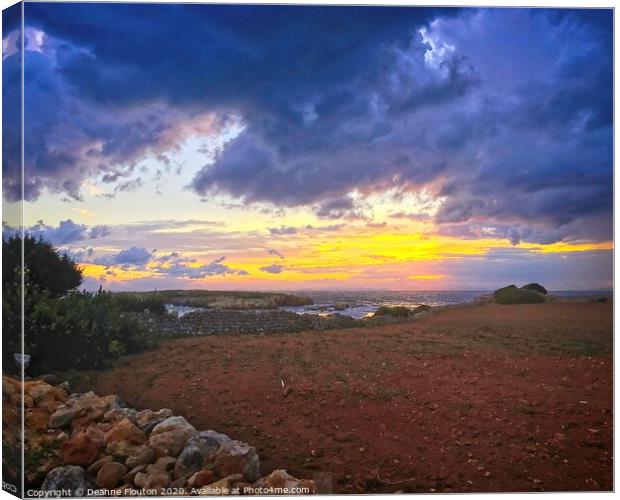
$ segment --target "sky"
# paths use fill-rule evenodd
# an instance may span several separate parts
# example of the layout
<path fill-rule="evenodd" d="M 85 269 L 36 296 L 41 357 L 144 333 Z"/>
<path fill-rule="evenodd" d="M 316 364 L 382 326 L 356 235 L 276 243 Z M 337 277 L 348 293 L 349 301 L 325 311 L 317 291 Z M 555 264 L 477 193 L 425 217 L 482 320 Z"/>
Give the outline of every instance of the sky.
<path fill-rule="evenodd" d="M 301 290 L 305 289 L 484 290 L 536 281 L 558 291 L 613 287 L 613 177 L 612 10 L 342 7 L 25 3 L 24 56 L 24 226 L 75 258 L 85 272 L 85 287 L 116 290 L 213 289 Z M 10 219 L 21 197 L 19 114 L 21 43 L 18 16 L 5 12 L 3 38 L 3 180 L 4 231 L 16 226 Z"/>

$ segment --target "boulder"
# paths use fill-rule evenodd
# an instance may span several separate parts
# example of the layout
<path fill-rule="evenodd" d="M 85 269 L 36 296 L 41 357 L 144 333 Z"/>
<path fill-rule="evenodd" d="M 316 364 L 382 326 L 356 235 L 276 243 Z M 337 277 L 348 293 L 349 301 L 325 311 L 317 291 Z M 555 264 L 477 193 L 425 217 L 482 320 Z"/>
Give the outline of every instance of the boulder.
<path fill-rule="evenodd" d="M 242 474 L 233 474 L 231 475 L 212 483 L 202 487 L 201 495 L 203 492 L 207 495 L 232 495 L 233 484 L 243 480 Z"/>
<path fill-rule="evenodd" d="M 136 427 L 128 418 L 124 418 L 113 425 L 113 426 L 105 435 L 105 442 L 107 443 L 119 441 L 126 441 L 133 444 L 139 445 L 145 443 L 146 437 L 143 432 Z"/>
<path fill-rule="evenodd" d="M 45 383 L 41 383 L 41 384 L 34 386 L 29 389 L 28 394 L 32 399 L 35 406 L 46 410 L 51 413 L 55 411 L 58 406 L 66 400 L 66 395 L 63 391 Z"/>
<path fill-rule="evenodd" d="M 107 463 L 114 461 L 113 457 L 109 455 L 104 455 L 91 464 L 86 471 L 92 476 L 96 476 L 102 466 Z"/>
<path fill-rule="evenodd" d="M 96 483 L 99 487 L 109 489 L 116 487 L 127 472 L 127 468 L 123 464 L 116 462 L 106 462 L 98 471 L 96 479 Z"/>
<path fill-rule="evenodd" d="M 279 469 L 274 471 L 270 474 L 256 481 L 253 485 L 253 487 L 267 490 L 272 490 L 276 494 L 312 494 L 316 493 L 316 487 L 314 481 L 310 480 L 297 479 L 289 474 L 283 469 Z M 265 491 L 260 494 L 269 494 L 269 491 Z"/>
<path fill-rule="evenodd" d="M 117 458 L 121 459 L 125 459 L 131 455 L 135 452 L 136 446 L 126 441 L 119 441 L 117 442 L 112 442 L 107 445 L 105 450 L 107 454 L 113 455 Z"/>
<path fill-rule="evenodd" d="M 45 409 L 41 408 L 31 408 L 26 410 L 25 417 L 25 424 L 28 429 L 32 431 L 36 431 L 43 432 L 47 430 L 49 418 L 49 413 Z"/>
<path fill-rule="evenodd" d="M 212 459 L 211 468 L 217 477 L 223 478 L 235 473 L 242 473 L 245 480 L 249 482 L 256 481 L 260 476 L 260 465 L 258 457 L 254 448 L 244 442 L 232 440 L 223 442 Z"/>
<path fill-rule="evenodd" d="M 122 478 L 123 482 L 127 484 L 131 484 L 134 482 L 135 476 L 139 473 L 144 473 L 146 470 L 146 464 L 142 464 L 133 468 Z"/>
<path fill-rule="evenodd" d="M 91 487 L 86 477 L 83 467 L 69 465 L 58 467 L 50 471 L 47 475 L 41 486 L 41 490 L 51 492 L 61 490 L 65 490 L 71 493 L 68 496 L 82 496 L 87 488 Z"/>
<path fill-rule="evenodd" d="M 134 448 L 126 459 L 125 464 L 130 470 L 140 465 L 147 464 L 151 463 L 154 457 L 154 453 L 152 449 L 146 445 L 142 445 Z"/>
<path fill-rule="evenodd" d="M 493 294 L 496 302 L 502 305 L 519 304 L 526 304 L 541 303 L 545 301 L 541 294 L 534 292 L 518 288 L 514 284 L 497 290 Z"/>
<path fill-rule="evenodd" d="M 230 437 L 226 435 L 212 430 L 208 430 L 199 433 L 199 434 L 189 438 L 186 443 L 184 448 L 178 457 L 175 466 L 174 473 L 174 477 L 177 478 L 185 476 L 189 476 L 201 470 L 204 466 L 215 454 L 223 442 L 231 441 Z"/>
<path fill-rule="evenodd" d="M 213 471 L 207 468 L 205 468 L 193 474 L 187 481 L 188 486 L 197 488 L 213 483 L 215 478 Z"/>
<path fill-rule="evenodd" d="M 132 409 L 128 408 L 114 408 L 104 414 L 103 419 L 104 422 L 110 422 L 114 423 L 124 419 L 129 419 L 134 424 L 136 420 L 136 411 Z"/>
<path fill-rule="evenodd" d="M 79 431 L 73 436 L 62 444 L 60 451 L 63 462 L 67 464 L 74 465 L 87 466 L 93 463 L 98 457 L 100 452 L 104 445 L 104 433 L 97 426 L 91 426 Z"/>
<path fill-rule="evenodd" d="M 548 292 L 546 288 L 539 284 L 534 282 L 535 283 L 530 283 L 523 286 L 521 289 L 538 293 L 545 295 L 549 293 Z"/>
<path fill-rule="evenodd" d="M 137 473 L 134 478 L 134 483 L 137 487 L 145 489 L 149 489 L 164 488 L 170 485 L 171 481 L 170 476 L 165 472 L 159 470 L 152 474 L 141 472 Z"/>
<path fill-rule="evenodd" d="M 92 421 L 96 421 L 102 418 L 105 413 L 114 408 L 120 408 L 123 404 L 119 397 L 114 395 L 99 397 L 92 392 L 85 393 L 87 394 L 73 396 L 66 400 L 64 404 L 60 405 L 54 413 L 50 417 L 49 426 L 53 428 L 58 428 L 68 426 L 73 419 L 80 417 L 87 418 Z"/>
<path fill-rule="evenodd" d="M 188 439 L 197 433 L 196 429 L 182 417 L 169 417 L 155 426 L 150 435 L 148 444 L 154 451 L 156 457 L 168 456 L 177 457 L 183 449 Z"/>
<path fill-rule="evenodd" d="M 165 408 L 155 412 L 149 409 L 143 410 L 136 414 L 136 424 L 145 434 L 149 434 L 154 427 L 161 422 L 173 416 L 172 410 Z"/>
<path fill-rule="evenodd" d="M 147 473 L 154 473 L 159 471 L 168 472 L 173 470 L 175 463 L 175 458 L 167 456 L 166 457 L 162 457 L 158 459 L 155 463 L 147 466 Z"/>

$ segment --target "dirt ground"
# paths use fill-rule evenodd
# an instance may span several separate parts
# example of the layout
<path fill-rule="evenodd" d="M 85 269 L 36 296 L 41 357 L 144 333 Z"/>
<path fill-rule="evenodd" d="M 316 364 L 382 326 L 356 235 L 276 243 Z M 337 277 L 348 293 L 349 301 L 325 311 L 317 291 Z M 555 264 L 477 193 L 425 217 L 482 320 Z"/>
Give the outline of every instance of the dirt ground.
<path fill-rule="evenodd" d="M 486 305 L 446 310 L 423 319 L 388 326 L 285 335 L 200 337 L 169 341 L 156 350 L 121 359 L 113 370 L 99 373 L 85 382 L 99 394 L 117 393 L 135 408 L 169 407 L 201 429 L 213 428 L 256 446 L 265 472 L 281 467 L 298 477 L 317 479 L 323 491 L 341 493 L 378 492 L 450 492 L 612 490 L 612 304 L 558 303 L 508 306 Z"/>

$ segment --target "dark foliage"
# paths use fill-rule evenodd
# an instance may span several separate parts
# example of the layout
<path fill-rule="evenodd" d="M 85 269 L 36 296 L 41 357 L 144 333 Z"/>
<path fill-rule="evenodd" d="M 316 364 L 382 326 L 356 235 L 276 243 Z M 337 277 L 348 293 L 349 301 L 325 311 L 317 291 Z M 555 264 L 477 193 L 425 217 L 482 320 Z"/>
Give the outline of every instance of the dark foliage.
<path fill-rule="evenodd" d="M 111 359 L 128 352 L 134 352 L 146 344 L 142 329 L 136 320 L 123 315 L 121 302 L 112 294 L 104 291 L 94 294 L 74 291 L 83 282 L 82 271 L 70 257 L 59 253 L 50 243 L 28 235 L 23 239 L 24 257 L 24 286 L 22 290 L 21 255 L 22 238 L 12 236 L 3 240 L 3 369 L 9 372 L 18 370 L 12 354 L 22 352 L 22 296 L 23 292 L 24 352 L 32 357 L 27 373 L 34 375 L 50 371 L 77 368 L 97 368 L 105 366 Z"/>

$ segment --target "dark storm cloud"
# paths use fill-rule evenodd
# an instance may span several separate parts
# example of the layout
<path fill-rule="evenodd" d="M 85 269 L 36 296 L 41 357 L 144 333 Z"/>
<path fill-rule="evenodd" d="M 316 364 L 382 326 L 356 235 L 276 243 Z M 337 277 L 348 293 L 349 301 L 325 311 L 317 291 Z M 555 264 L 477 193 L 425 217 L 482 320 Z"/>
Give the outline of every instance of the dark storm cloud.
<path fill-rule="evenodd" d="M 26 162 L 28 199 L 35 199 L 45 188 L 79 198 L 81 183 L 99 175 L 124 190 L 131 187 L 136 162 L 148 154 L 161 155 L 177 146 L 208 115 L 216 116 L 215 129 L 237 121 L 244 127 L 190 182 L 196 194 L 225 193 L 246 202 L 272 203 L 277 206 L 312 206 L 320 218 L 339 219 L 360 215 L 348 195 L 351 191 L 370 192 L 394 187 L 415 190 L 426 187 L 447 197 L 435 220 L 440 225 L 491 225 L 513 242 L 611 238 L 612 105 L 611 11 L 520 9 L 471 10 L 199 5 L 28 4 L 26 11 L 30 39 L 26 72 L 27 126 Z M 9 159 L 3 165 L 6 198 L 17 198 L 19 181 Z M 5 95 L 13 96 L 17 56 L 5 59 Z M 4 134 L 9 158 L 17 143 L 10 131 Z M 46 34 L 42 48 L 37 45 L 36 29 Z"/>

